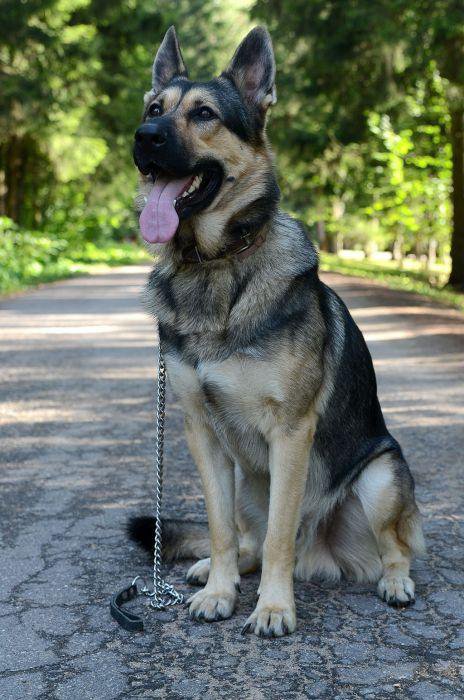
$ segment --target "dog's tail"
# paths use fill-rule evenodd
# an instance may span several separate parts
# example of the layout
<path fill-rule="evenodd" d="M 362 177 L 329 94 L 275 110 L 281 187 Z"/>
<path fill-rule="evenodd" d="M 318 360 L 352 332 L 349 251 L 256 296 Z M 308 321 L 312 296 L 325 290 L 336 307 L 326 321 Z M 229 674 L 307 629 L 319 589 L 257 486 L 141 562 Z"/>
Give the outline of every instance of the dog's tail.
<path fill-rule="evenodd" d="M 161 528 L 162 536 L 162 556 L 164 561 L 168 562 L 180 559 L 191 559 L 196 558 L 200 559 L 210 556 L 210 543 L 207 523 L 179 520 L 163 519 Z M 134 516 L 128 521 L 127 530 L 129 538 L 146 550 L 152 553 L 155 527 L 155 516 Z"/>

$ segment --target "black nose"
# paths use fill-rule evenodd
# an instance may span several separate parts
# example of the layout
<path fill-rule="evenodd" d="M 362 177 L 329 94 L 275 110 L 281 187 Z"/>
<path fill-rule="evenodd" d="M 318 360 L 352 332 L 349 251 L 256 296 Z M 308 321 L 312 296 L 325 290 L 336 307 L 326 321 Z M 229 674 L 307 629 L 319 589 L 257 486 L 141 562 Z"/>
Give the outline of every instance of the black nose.
<path fill-rule="evenodd" d="M 135 133 L 135 142 L 141 146 L 150 147 L 154 146 L 157 147 L 164 145 L 166 142 L 167 136 L 165 128 L 159 124 L 144 124 L 139 127 Z"/>

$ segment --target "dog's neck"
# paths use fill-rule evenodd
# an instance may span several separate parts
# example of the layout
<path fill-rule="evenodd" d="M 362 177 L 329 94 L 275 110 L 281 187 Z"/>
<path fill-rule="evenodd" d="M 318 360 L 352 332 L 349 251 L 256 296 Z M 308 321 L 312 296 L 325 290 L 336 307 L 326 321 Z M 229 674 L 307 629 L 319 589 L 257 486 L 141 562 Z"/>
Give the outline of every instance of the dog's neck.
<path fill-rule="evenodd" d="M 181 223 L 178 232 L 166 252 L 178 263 L 188 262 L 188 257 L 192 257 L 190 253 L 187 257 L 182 252 L 186 250 L 195 251 L 195 262 L 229 258 L 245 248 L 254 250 L 265 240 L 269 224 L 277 210 L 280 194 L 274 173 L 270 172 L 265 180 L 254 186 L 249 186 L 242 197 L 235 197 L 221 204 L 211 211 L 202 212 L 191 219 Z M 240 208 L 235 210 L 236 198 L 241 204 Z"/>
<path fill-rule="evenodd" d="M 276 211 L 268 208 L 267 212 L 260 212 L 259 215 L 238 217 L 228 222 L 219 232 L 215 230 L 215 238 L 220 240 L 220 246 L 205 246 L 198 242 L 202 240 L 201 233 L 204 233 L 204 229 L 200 229 L 200 235 L 191 229 L 183 235 L 177 236 L 174 244 L 175 250 L 175 257 L 183 264 L 200 264 L 222 260 L 242 260 L 249 256 L 265 242 L 271 218 Z"/>

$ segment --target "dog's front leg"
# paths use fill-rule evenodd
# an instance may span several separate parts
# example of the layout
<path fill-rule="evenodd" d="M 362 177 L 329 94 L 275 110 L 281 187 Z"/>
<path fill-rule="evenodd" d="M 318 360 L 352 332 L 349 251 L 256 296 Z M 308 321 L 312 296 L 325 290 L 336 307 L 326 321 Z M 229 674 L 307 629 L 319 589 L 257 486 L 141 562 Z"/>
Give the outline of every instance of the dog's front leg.
<path fill-rule="evenodd" d="M 300 511 L 306 482 L 310 449 L 314 432 L 314 424 L 312 419 L 306 418 L 293 429 L 281 427 L 274 430 L 270 438 L 269 465 L 271 480 L 268 525 L 263 551 L 262 573 L 259 591 L 259 601 L 254 611 L 245 624 L 242 632 L 254 631 L 255 635 L 268 637 L 281 636 L 294 631 L 296 627 L 296 618 L 293 585 L 293 575 L 295 563 L 295 541 L 300 519 Z"/>
<path fill-rule="evenodd" d="M 240 580 L 238 569 L 238 539 L 236 531 L 234 513 L 234 468 L 233 463 L 224 452 L 212 430 L 201 420 L 188 417 L 186 421 L 186 435 L 190 450 L 198 468 L 202 482 L 208 516 L 211 545 L 211 566 L 206 586 L 191 597 L 188 601 L 191 618 L 208 621 L 215 621 L 230 617 L 235 607 Z"/>

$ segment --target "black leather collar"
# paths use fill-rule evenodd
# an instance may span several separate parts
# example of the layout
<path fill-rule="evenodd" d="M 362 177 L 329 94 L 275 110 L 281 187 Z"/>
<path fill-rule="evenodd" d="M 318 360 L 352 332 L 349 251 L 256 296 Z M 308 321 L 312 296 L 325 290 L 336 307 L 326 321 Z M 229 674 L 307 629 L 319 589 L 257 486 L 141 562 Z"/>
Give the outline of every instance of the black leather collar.
<path fill-rule="evenodd" d="M 200 252 L 196 243 L 190 245 L 181 250 L 181 254 L 182 262 L 190 264 L 200 264 L 234 257 L 241 260 L 249 256 L 266 241 L 266 232 L 262 230 L 257 233 L 253 231 L 245 233 L 215 256 L 207 257 Z"/>

